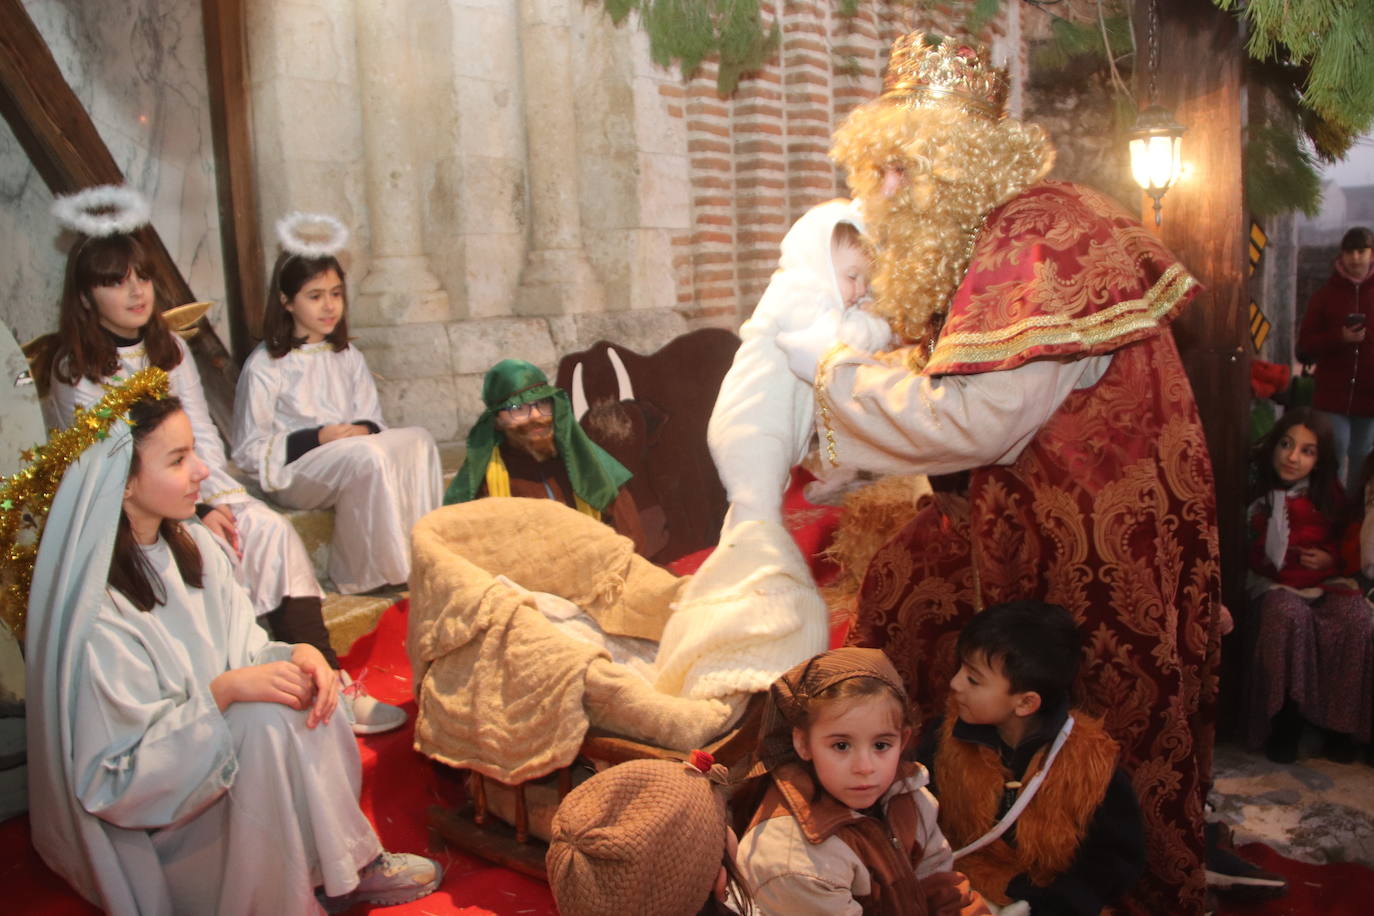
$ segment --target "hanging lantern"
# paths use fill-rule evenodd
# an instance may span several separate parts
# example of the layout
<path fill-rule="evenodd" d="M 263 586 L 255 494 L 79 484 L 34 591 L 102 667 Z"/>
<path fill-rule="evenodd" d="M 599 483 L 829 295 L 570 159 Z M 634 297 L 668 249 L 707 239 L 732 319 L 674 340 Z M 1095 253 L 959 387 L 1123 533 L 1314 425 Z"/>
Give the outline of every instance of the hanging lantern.
<path fill-rule="evenodd" d="M 1168 189 L 1178 180 L 1182 170 L 1181 139 L 1187 128 L 1176 122 L 1172 113 L 1158 105 L 1152 104 L 1140 112 L 1135 124 L 1128 133 L 1132 175 L 1137 184 L 1152 197 L 1156 226 L 1162 223 L 1162 198 Z"/>

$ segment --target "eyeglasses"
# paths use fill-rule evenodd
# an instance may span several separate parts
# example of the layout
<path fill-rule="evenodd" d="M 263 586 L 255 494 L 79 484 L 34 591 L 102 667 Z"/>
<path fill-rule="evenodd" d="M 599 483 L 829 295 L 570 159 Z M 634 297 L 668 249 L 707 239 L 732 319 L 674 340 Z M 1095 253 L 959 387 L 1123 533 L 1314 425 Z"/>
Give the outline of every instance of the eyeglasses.
<path fill-rule="evenodd" d="M 537 413 L 542 416 L 552 415 L 553 409 L 553 402 L 551 397 L 528 403 L 499 409 L 499 413 L 513 420 L 519 421 L 524 420 Z"/>

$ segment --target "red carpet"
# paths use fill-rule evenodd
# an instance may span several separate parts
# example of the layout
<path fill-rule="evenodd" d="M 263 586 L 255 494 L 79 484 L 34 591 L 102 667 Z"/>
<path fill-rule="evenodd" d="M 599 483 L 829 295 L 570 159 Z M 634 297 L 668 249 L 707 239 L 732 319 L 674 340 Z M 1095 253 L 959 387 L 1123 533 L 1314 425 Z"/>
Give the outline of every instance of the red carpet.
<path fill-rule="evenodd" d="M 393 733 L 360 739 L 364 778 L 361 803 L 387 850 L 426 852 L 425 810 L 437 802 L 453 803 L 452 784 L 440 778 L 428 760 L 411 749 L 413 725 L 409 724 Z M 377 912 L 402 916 L 487 916 L 557 916 L 547 885 L 459 853 L 445 851 L 433 854 L 445 865 L 446 873 L 440 889 L 430 896 L 402 907 L 376 908 Z M 8 900 L 19 905 L 18 912 L 60 916 L 88 916 L 99 912 L 83 901 L 44 865 L 30 844 L 27 817 L 17 817 L 0 825 L 0 883 Z M 383 701 L 404 705 L 413 722 L 415 712 L 409 666 L 405 653 L 406 603 L 388 609 L 375 632 L 359 640 L 342 662 L 355 679 L 362 673 L 368 691 Z M 367 913 L 375 908 L 358 905 L 349 914 Z"/>
<path fill-rule="evenodd" d="M 1240 847 L 1239 852 L 1248 860 L 1267 870 L 1281 874 L 1289 880 L 1289 891 L 1285 897 L 1277 900 L 1247 904 L 1223 901 L 1219 911 L 1224 916 L 1363 916 L 1370 913 L 1374 899 L 1374 870 L 1358 864 L 1348 863 L 1312 865 L 1284 857 L 1264 844 L 1252 843 Z"/>

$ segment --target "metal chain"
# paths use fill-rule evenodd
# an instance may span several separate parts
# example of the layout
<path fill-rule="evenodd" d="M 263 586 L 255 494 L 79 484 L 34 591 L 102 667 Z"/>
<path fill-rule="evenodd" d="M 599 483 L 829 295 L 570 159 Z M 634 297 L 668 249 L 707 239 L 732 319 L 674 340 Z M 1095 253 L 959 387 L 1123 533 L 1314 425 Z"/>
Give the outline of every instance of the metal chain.
<path fill-rule="evenodd" d="M 1149 8 L 1147 16 L 1147 43 L 1149 50 L 1148 60 L 1149 76 L 1149 100 L 1152 105 L 1157 101 L 1157 75 L 1159 59 L 1159 50 L 1157 36 L 1157 25 L 1158 19 L 1157 0 L 1150 0 Z"/>

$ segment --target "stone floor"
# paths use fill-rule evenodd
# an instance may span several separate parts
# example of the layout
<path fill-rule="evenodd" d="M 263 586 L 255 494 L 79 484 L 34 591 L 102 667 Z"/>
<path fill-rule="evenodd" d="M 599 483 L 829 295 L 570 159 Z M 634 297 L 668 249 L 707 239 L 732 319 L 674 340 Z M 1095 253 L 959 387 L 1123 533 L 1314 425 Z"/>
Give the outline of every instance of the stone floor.
<path fill-rule="evenodd" d="M 1249 752 L 1231 744 L 1217 747 L 1214 763 L 1214 785 L 1211 801 L 1219 817 L 1234 828 L 1236 844 L 1261 841 L 1285 856 L 1312 863 L 1355 862 L 1374 868 L 1374 767 L 1364 763 L 1338 764 L 1317 756 L 1304 756 L 1295 764 L 1272 763 L 1261 754 Z"/>

